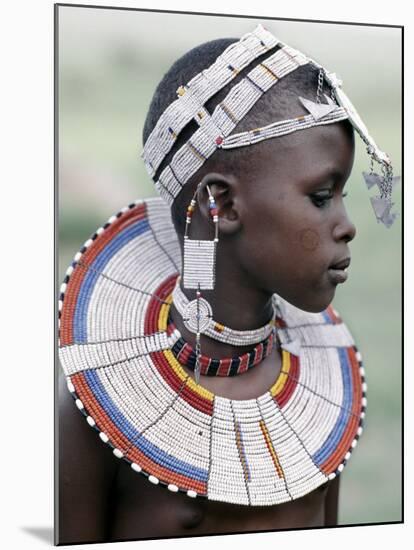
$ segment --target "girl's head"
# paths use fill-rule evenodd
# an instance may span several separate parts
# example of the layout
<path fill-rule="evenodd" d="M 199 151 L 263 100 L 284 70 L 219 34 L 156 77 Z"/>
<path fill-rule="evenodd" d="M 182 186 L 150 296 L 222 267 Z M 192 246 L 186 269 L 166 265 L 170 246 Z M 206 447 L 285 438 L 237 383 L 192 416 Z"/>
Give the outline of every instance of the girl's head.
<path fill-rule="evenodd" d="M 333 299 L 336 285 L 347 277 L 341 268 L 349 264 L 350 253 L 348 243 L 355 237 L 355 228 L 347 216 L 343 198 L 345 184 L 351 172 L 354 158 L 354 119 L 321 125 L 234 149 L 218 149 L 205 158 L 200 168 L 190 176 L 172 204 L 172 218 L 181 243 L 185 226 L 186 210 L 198 184 L 198 212 L 192 223 L 193 238 L 208 239 L 212 237 L 206 186 L 210 187 L 218 206 L 220 242 L 217 252 L 217 290 L 224 279 L 228 278 L 267 294 L 277 293 L 301 309 L 314 312 L 324 310 Z M 298 97 L 315 102 L 316 97 L 330 96 L 332 91 L 318 67 L 307 61 L 282 77 L 264 93 L 233 128 L 231 135 L 310 114 Z M 194 48 L 176 61 L 158 85 L 148 111 L 143 133 L 145 143 L 165 110 L 176 100 L 178 88 L 212 65 L 227 48 L 239 40 L 230 38 L 211 41 Z M 277 44 L 244 68 L 228 83 L 203 104 L 210 116 L 218 104 L 227 99 L 230 90 L 246 77 L 254 67 L 272 57 L 281 47 Z M 199 126 L 193 118 L 181 130 L 153 176 L 156 182 L 175 156 L 194 135 Z M 326 78 L 335 77 L 328 73 Z"/>

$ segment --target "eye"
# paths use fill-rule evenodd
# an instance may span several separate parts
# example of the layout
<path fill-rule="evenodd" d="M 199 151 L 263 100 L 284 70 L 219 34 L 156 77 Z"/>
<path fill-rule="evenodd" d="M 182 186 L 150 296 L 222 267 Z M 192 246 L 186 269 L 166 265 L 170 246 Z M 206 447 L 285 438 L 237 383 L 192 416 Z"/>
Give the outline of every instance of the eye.
<path fill-rule="evenodd" d="M 329 203 L 329 202 L 334 196 L 333 192 L 329 190 L 325 191 L 316 193 L 310 195 L 311 200 L 316 207 L 318 208 L 322 208 L 326 207 Z M 348 194 L 349 193 L 345 192 L 341 194 L 343 198 L 347 196 Z"/>
<path fill-rule="evenodd" d="M 324 208 L 333 197 L 333 193 L 328 190 L 326 191 L 315 193 L 310 195 L 311 200 L 313 203 L 317 208 Z"/>

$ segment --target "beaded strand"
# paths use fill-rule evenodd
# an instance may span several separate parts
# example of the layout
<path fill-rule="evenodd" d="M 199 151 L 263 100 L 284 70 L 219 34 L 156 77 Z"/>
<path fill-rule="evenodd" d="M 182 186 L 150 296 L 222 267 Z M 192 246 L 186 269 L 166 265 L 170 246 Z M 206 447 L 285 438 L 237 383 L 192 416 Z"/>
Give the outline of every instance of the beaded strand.
<path fill-rule="evenodd" d="M 198 384 L 201 370 L 201 334 L 212 316 L 211 305 L 201 296 L 201 289 L 213 289 L 215 285 L 215 269 L 216 249 L 218 241 L 218 209 L 208 184 L 206 187 L 209 198 L 209 213 L 214 225 L 214 240 L 189 240 L 189 230 L 196 203 L 196 197 L 200 189 L 199 183 L 187 210 L 184 240 L 184 267 L 183 284 L 186 289 L 196 289 L 196 299 L 188 303 L 183 314 L 183 322 L 188 329 L 196 334 L 196 346 L 195 350 L 196 356 L 194 372 L 196 381 Z"/>
<path fill-rule="evenodd" d="M 271 334 L 275 327 L 276 309 L 274 301 L 273 306 L 273 315 L 271 320 L 265 325 L 259 328 L 241 331 L 241 330 L 232 329 L 214 320 L 210 315 L 201 333 L 215 340 L 232 345 L 239 346 L 253 345 L 264 340 Z M 186 311 L 190 302 L 180 287 L 180 278 L 178 278 L 173 291 L 173 301 L 178 313 L 182 316 L 183 320 L 186 316 Z"/>
<path fill-rule="evenodd" d="M 275 333 L 271 332 L 269 336 L 264 341 L 259 343 L 254 349 L 237 357 L 216 359 L 203 355 L 200 356 L 200 374 L 204 376 L 235 376 L 243 373 L 261 363 L 265 358 L 271 354 L 274 345 Z M 195 370 L 197 354 L 196 350 L 187 343 L 170 318 L 167 331 L 169 335 L 168 341 L 172 352 L 181 365 L 184 365 L 190 369 Z"/>

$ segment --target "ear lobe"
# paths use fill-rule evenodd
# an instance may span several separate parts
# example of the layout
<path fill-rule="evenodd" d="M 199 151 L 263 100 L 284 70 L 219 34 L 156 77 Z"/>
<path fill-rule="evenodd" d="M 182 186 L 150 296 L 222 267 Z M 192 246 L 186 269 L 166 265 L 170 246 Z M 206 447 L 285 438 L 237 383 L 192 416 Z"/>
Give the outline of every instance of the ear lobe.
<path fill-rule="evenodd" d="M 207 187 L 208 186 L 215 201 L 218 210 L 219 224 L 219 233 L 228 234 L 232 234 L 239 230 L 241 226 L 241 222 L 237 206 L 238 184 L 235 176 L 227 176 L 217 173 L 209 173 L 203 177 L 199 185 L 198 201 L 198 205 L 204 217 L 209 217 L 209 195 Z"/>

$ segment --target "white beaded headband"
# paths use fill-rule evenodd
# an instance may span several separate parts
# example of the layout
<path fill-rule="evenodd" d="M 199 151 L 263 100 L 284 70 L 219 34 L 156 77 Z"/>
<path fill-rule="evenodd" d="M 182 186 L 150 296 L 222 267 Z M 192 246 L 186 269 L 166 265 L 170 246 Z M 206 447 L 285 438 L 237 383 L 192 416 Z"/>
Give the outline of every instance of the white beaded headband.
<path fill-rule="evenodd" d="M 179 133 L 191 120 L 199 116 L 199 111 L 204 111 L 203 106 L 209 99 L 238 75 L 240 71 L 261 55 L 278 44 L 278 40 L 260 25 L 252 32 L 243 35 L 239 41 L 230 45 L 217 59 L 210 67 L 204 70 L 189 81 L 187 85 L 177 89 L 178 99 L 168 106 L 157 122 L 155 127 L 146 141 L 142 155 L 149 174 L 152 178 L 159 166 L 174 144 Z"/>
<path fill-rule="evenodd" d="M 362 173 L 368 188 L 377 184 L 380 194 L 370 198 L 377 220 L 387 227 L 391 226 L 398 214 L 390 212 L 392 207 L 391 197 L 393 186 L 399 181 L 399 177 L 393 177 L 392 166 L 388 155 L 379 149 L 351 102 L 341 88 L 342 83 L 335 74 L 329 72 L 311 58 L 279 41 L 259 24 L 254 31 L 243 36 L 240 41 L 230 45 L 217 59 L 213 65 L 196 76 L 186 85 L 177 90 L 178 98 L 164 111 L 146 142 L 142 154 L 149 175 L 153 178 L 165 157 L 170 151 L 180 132 L 189 121 L 195 120 L 199 127 L 174 155 L 169 163 L 161 172 L 155 185 L 162 198 L 171 206 L 185 184 L 215 151 L 250 145 L 270 138 L 282 136 L 295 131 L 349 119 L 366 145 L 368 153 L 371 157 L 371 171 Z M 282 78 L 299 67 L 309 63 L 313 64 L 332 88 L 332 99 L 325 96 L 327 103 L 321 103 L 318 96 L 317 103 L 303 98 L 298 98 L 310 114 L 270 124 L 264 127 L 230 135 L 233 130 L 262 96 L 267 91 Z M 210 116 L 204 106 L 205 102 L 235 77 L 241 69 L 277 44 L 281 46 L 279 50 L 257 65 L 231 89 L 223 101 L 218 104 Z M 373 172 L 373 160 L 381 164 L 382 176 Z M 318 95 L 321 82 L 319 77 Z"/>

